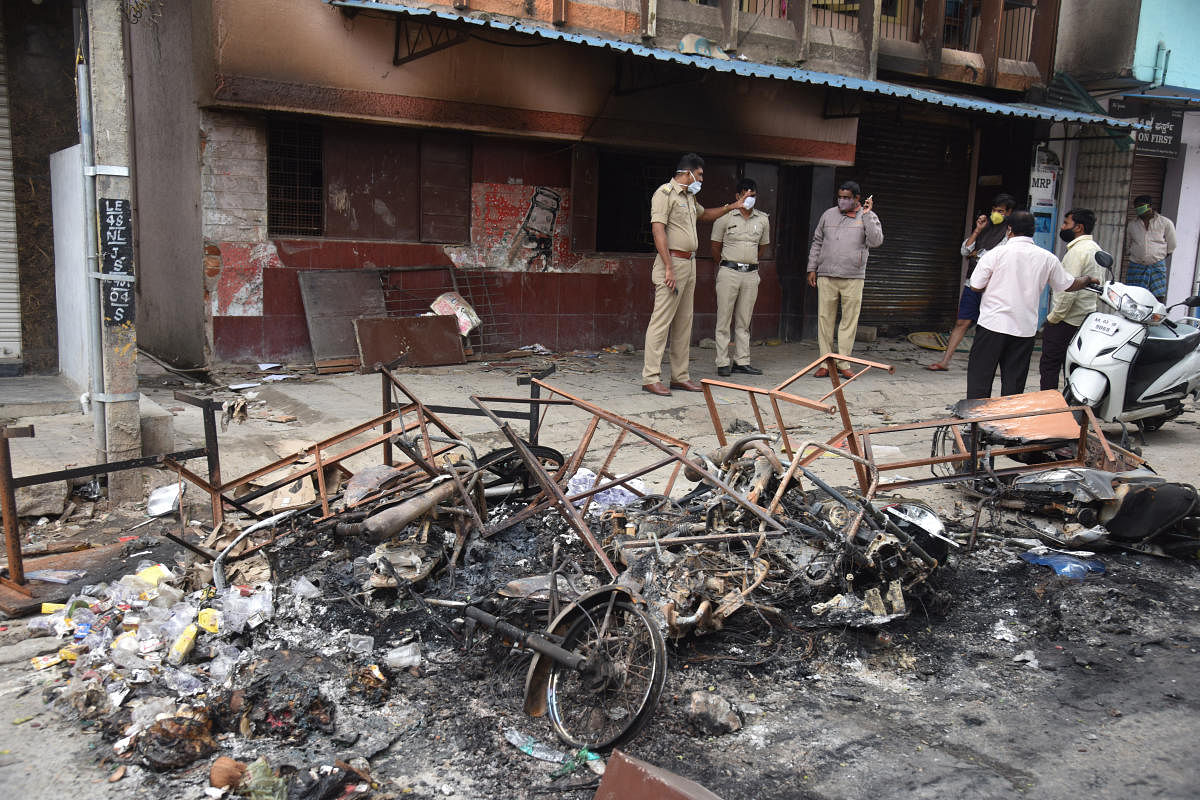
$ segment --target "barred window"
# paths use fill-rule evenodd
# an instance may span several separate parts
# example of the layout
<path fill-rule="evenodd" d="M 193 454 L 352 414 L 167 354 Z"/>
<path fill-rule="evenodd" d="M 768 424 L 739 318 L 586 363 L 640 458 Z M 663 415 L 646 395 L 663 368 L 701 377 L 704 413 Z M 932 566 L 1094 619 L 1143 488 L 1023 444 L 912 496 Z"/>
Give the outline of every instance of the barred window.
<path fill-rule="evenodd" d="M 323 146 L 322 129 L 317 126 L 286 120 L 274 120 L 270 123 L 268 137 L 268 232 L 274 236 L 321 236 L 324 232 L 323 195 L 324 181 Z"/>

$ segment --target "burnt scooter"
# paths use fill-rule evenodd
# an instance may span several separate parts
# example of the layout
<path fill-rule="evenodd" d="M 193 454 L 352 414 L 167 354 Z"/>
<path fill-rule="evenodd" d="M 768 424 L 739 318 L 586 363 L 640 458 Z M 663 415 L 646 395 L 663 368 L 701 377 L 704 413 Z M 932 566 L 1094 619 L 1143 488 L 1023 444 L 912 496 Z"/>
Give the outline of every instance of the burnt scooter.
<path fill-rule="evenodd" d="M 1192 296 L 1167 308 L 1146 289 L 1109 280 L 1100 288 L 1088 287 L 1100 295 L 1100 307 L 1088 316 L 1068 347 L 1065 362 L 1068 404 L 1090 406 L 1098 418 L 1105 422 L 1135 423 L 1143 430 L 1155 430 L 1184 411 L 1184 401 L 1200 392 L 1200 319 L 1190 316 L 1176 322 L 1167 318 L 1167 311 L 1175 306 L 1200 307 L 1200 296 Z M 1102 250 L 1095 254 L 1096 262 L 1111 273 L 1113 257 Z"/>
<path fill-rule="evenodd" d="M 1097 469 L 1077 467 L 1047 470 L 1017 477 L 1006 490 L 1000 503 L 1040 515 L 1060 515 L 1068 520 L 1061 533 L 1049 531 L 1029 520 L 1021 521 L 1041 538 L 1059 547 L 1088 548 L 1114 546 L 1155 555 L 1194 558 L 1200 556 L 1200 498 L 1195 487 L 1184 483 L 1169 482 L 1146 468 L 1116 473 Z"/>

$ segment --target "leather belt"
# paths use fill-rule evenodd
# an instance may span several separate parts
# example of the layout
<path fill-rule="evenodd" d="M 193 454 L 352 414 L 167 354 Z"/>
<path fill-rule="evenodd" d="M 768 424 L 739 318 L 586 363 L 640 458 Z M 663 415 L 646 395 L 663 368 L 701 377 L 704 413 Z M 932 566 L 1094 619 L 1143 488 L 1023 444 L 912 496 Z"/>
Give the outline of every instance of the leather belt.
<path fill-rule="evenodd" d="M 693 257 L 694 253 L 687 251 L 675 250 L 671 249 L 673 250 L 669 250 L 670 255 L 677 258 L 684 259 L 689 259 Z"/>
<path fill-rule="evenodd" d="M 722 260 L 719 266 L 730 268 L 742 272 L 748 272 L 757 271 L 758 265 L 754 264 Z"/>

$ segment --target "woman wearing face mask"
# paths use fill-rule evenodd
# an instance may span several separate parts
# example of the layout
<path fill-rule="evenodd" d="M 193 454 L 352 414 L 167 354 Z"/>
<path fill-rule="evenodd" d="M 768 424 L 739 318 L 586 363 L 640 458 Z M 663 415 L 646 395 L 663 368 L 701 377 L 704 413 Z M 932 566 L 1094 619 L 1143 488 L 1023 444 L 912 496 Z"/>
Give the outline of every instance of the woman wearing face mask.
<path fill-rule="evenodd" d="M 959 252 L 970 260 L 967 276 L 968 282 L 962 289 L 956 323 L 950 334 L 945 354 L 941 360 L 926 367 L 932 371 L 947 371 L 953 356 L 968 330 L 978 320 L 981 295 L 969 286 L 969 278 L 980 258 L 987 251 L 1004 244 L 1009 230 L 1008 219 L 1015 206 L 1015 198 L 1008 194 L 1000 194 L 995 197 L 990 214 L 978 216 L 973 232 L 962 244 Z"/>

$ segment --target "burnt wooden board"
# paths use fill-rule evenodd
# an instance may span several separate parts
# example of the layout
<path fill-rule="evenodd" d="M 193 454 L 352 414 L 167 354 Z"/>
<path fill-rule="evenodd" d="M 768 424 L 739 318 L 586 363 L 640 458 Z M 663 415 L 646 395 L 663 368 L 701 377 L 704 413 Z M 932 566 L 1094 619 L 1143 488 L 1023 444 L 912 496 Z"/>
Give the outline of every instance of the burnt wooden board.
<path fill-rule="evenodd" d="M 385 318 L 362 318 L 354 320 L 360 360 L 364 370 L 370 370 L 377 364 L 388 364 L 403 356 L 398 366 L 434 366 L 465 363 L 462 340 L 455 317 L 448 315 Z"/>
<path fill-rule="evenodd" d="M 386 313 L 383 291 L 379 273 L 374 270 L 306 270 L 298 272 L 298 276 L 312 349 L 315 362 L 358 357 L 358 353 L 353 320 L 364 317 L 385 317 Z"/>

